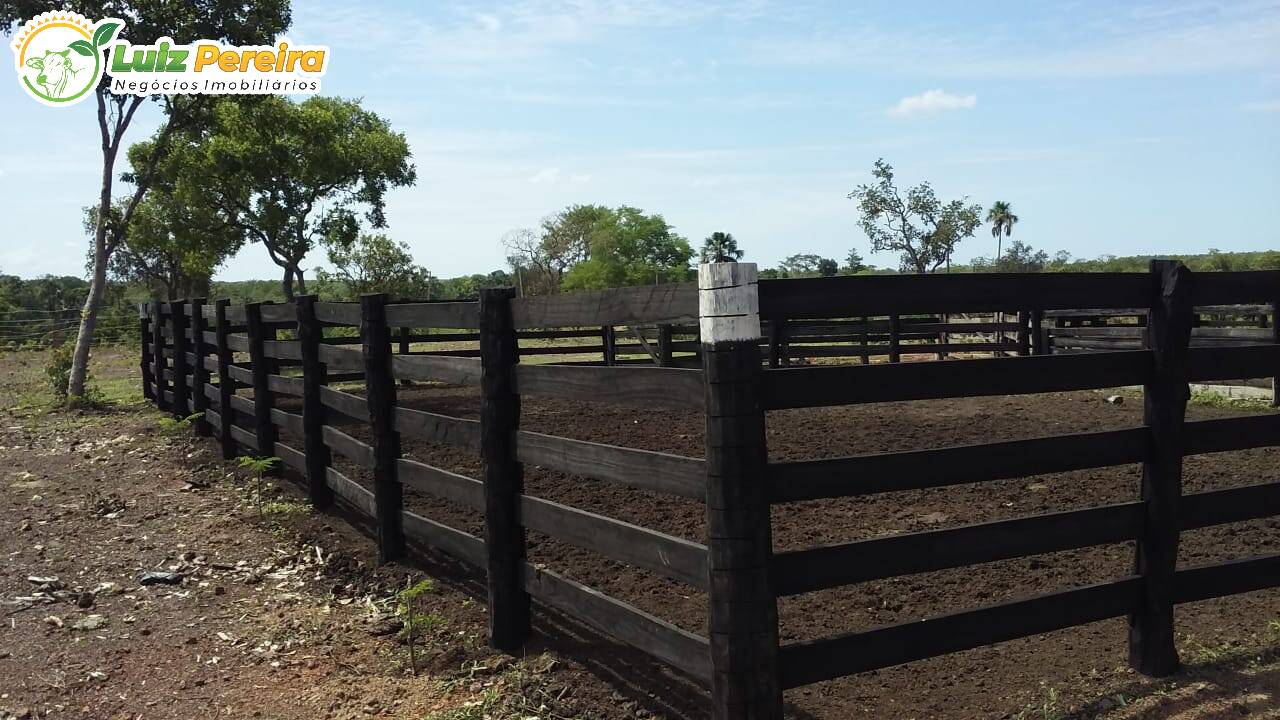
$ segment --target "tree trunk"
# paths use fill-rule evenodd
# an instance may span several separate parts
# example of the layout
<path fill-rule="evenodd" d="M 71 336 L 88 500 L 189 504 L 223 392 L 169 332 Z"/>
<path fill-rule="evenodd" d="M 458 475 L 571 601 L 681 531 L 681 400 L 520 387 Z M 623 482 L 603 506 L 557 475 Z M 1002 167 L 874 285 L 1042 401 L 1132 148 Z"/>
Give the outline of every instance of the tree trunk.
<path fill-rule="evenodd" d="M 294 271 L 296 278 L 298 293 L 302 295 L 307 294 L 306 285 L 303 272 L 299 266 L 295 266 Z"/>
<path fill-rule="evenodd" d="M 294 269 L 290 266 L 285 266 L 282 280 L 282 288 L 284 296 L 288 302 L 294 301 L 293 281 Z"/>
<path fill-rule="evenodd" d="M 67 389 L 67 397 L 80 398 L 84 396 L 92 341 L 95 333 L 98 308 L 105 290 L 107 266 L 109 255 L 107 248 L 107 227 L 110 217 L 116 145 L 108 140 L 105 112 L 105 98 L 98 92 L 98 118 L 103 140 L 102 148 L 103 164 L 100 199 L 95 227 L 93 268 L 88 292 L 82 311 Z"/>

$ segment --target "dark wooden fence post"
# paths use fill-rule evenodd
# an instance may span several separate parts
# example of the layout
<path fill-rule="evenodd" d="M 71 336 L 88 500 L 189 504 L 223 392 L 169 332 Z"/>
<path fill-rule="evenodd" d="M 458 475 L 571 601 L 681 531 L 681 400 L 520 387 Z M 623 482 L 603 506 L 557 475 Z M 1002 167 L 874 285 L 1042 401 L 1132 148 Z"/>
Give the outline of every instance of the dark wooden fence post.
<path fill-rule="evenodd" d="M 781 365 L 781 360 L 780 356 L 781 352 L 782 336 L 784 332 L 785 320 L 779 317 L 774 316 L 769 318 L 767 326 L 768 354 L 768 364 L 770 368 L 777 368 Z"/>
<path fill-rule="evenodd" d="M 783 716 L 777 664 L 778 644 L 777 607 L 768 572 L 772 554 L 771 524 L 765 479 L 766 452 L 765 419 L 759 397 L 761 369 L 756 265 L 749 263 L 701 264 L 699 272 L 700 322 L 706 397 L 707 526 L 709 559 L 709 614 L 713 715 L 716 720 L 777 720 Z"/>
<path fill-rule="evenodd" d="M 186 354 L 188 347 L 186 332 L 188 318 L 185 311 L 185 304 L 181 301 L 171 301 L 169 305 L 173 338 L 173 376 L 174 414 L 184 417 L 190 414 L 190 394 L 188 378 L 188 364 L 186 360 Z"/>
<path fill-rule="evenodd" d="M 219 370 L 219 399 L 220 437 L 223 457 L 228 460 L 237 456 L 237 444 L 231 433 L 231 428 L 234 423 L 235 412 L 231 399 L 235 392 L 235 382 L 230 375 L 230 370 L 233 354 L 228 344 L 229 325 L 226 314 L 229 303 L 228 299 L 215 300 L 215 324 L 216 348 Z"/>
<path fill-rule="evenodd" d="M 1030 321 L 1031 325 L 1030 332 L 1031 332 L 1032 354 L 1037 356 L 1047 354 L 1047 334 L 1043 323 L 1044 317 L 1044 311 L 1037 309 L 1031 311 Z"/>
<path fill-rule="evenodd" d="M 657 341 L 658 351 L 658 365 L 664 367 L 669 367 L 673 365 L 672 334 L 672 325 L 668 323 L 658 324 L 658 332 Z"/>
<path fill-rule="evenodd" d="M 1020 309 L 1017 313 L 1017 319 L 1018 327 L 1016 336 L 1019 356 L 1027 356 L 1031 354 L 1031 339 L 1029 325 L 1029 315 L 1027 311 Z"/>
<path fill-rule="evenodd" d="M 295 301 L 296 305 L 300 351 L 303 376 L 303 417 L 305 468 L 311 502 L 318 510 L 332 506 L 333 493 L 327 482 L 327 469 L 331 463 L 331 452 L 323 437 L 323 427 L 326 421 L 327 411 L 321 399 L 321 387 L 327 383 L 327 367 L 319 360 L 319 350 L 323 337 L 322 326 L 316 315 L 315 304 L 318 298 L 314 295 L 298 296 Z"/>
<path fill-rule="evenodd" d="M 603 357 L 604 365 L 608 366 L 612 366 L 616 364 L 616 332 L 613 326 L 607 325 L 601 327 L 601 337 L 603 348 Z"/>
<path fill-rule="evenodd" d="M 155 401 L 156 395 L 153 385 L 154 358 L 152 353 L 151 320 L 147 315 L 147 304 L 143 303 L 139 305 L 140 311 L 140 329 L 141 369 L 144 399 Z"/>
<path fill-rule="evenodd" d="M 1271 303 L 1271 342 L 1275 344 L 1280 344 L 1280 301 Z M 1280 374 L 1272 377 L 1272 399 L 1271 403 L 1273 407 L 1280 407 Z"/>
<path fill-rule="evenodd" d="M 154 365 L 153 374 L 156 385 L 156 404 L 159 409 L 168 409 L 172 406 L 165 397 L 166 379 L 165 381 L 166 363 L 164 355 L 164 327 L 163 304 L 158 301 L 154 301 L 151 306 L 152 318 L 152 349 Z"/>
<path fill-rule="evenodd" d="M 411 328 L 407 327 L 398 327 L 398 353 L 402 355 L 410 355 L 410 346 Z M 412 381 L 408 379 L 400 379 L 400 385 L 405 387 L 412 385 Z"/>
<path fill-rule="evenodd" d="M 1191 285 L 1194 280 L 1190 271 L 1176 261 L 1152 260 L 1150 267 L 1158 281 L 1159 295 L 1152 303 L 1144 339 L 1153 356 L 1154 368 L 1152 379 L 1144 386 L 1144 420 L 1152 435 L 1152 452 L 1143 466 L 1141 496 L 1145 504 L 1145 521 L 1137 543 L 1135 570 L 1143 579 L 1143 592 L 1139 606 L 1129 619 L 1129 659 L 1131 667 L 1147 675 L 1164 676 L 1177 670 L 1179 662 L 1174 642 L 1173 605 L 1173 582 L 1179 539 L 1178 507 L 1180 502 L 1185 410 L 1189 395 L 1187 360 L 1192 320 Z"/>
<path fill-rule="evenodd" d="M 480 300 L 480 345 L 482 365 L 481 392 L 481 449 L 484 465 L 485 521 L 490 645 L 510 654 L 523 648 L 530 629 L 530 600 L 523 584 L 523 567 L 526 555 L 525 531 L 519 522 L 519 497 L 523 491 L 523 465 L 516 460 L 515 438 L 520 416 L 520 398 L 513 383 L 515 365 L 520 361 L 511 308 L 512 290 L 508 288 L 481 289 Z"/>
<path fill-rule="evenodd" d="M 254 395 L 254 407 L 256 438 L 259 457 L 273 456 L 277 433 L 271 417 L 271 410 L 273 406 L 273 394 L 270 389 L 268 377 L 275 368 L 276 362 L 266 356 L 264 350 L 267 331 L 261 315 L 261 307 L 264 303 L 245 304 L 245 317 L 248 339 Z M 272 340 L 276 333 L 272 330 Z"/>
<path fill-rule="evenodd" d="M 896 315 L 889 315 L 889 362 L 894 363 L 900 362 L 901 357 L 900 334 L 900 316 Z"/>
<path fill-rule="evenodd" d="M 866 316 L 861 316 L 861 331 L 859 347 L 859 355 L 861 364 L 865 365 L 870 363 L 869 346 L 869 318 Z"/>
<path fill-rule="evenodd" d="M 379 560 L 384 563 L 400 559 L 404 554 L 405 545 L 402 514 L 403 496 L 397 473 L 397 462 L 400 456 L 400 437 L 395 428 L 396 388 L 392 370 L 391 333 L 385 317 L 389 296 L 384 293 L 361 295 L 361 335 L 365 372 L 366 396 L 371 422 L 374 453 L 374 485 L 378 532 Z"/>
<path fill-rule="evenodd" d="M 190 346 L 194 362 L 192 367 L 193 385 L 191 389 L 191 412 L 198 415 L 194 423 L 194 428 L 197 435 L 204 436 L 210 435 L 210 427 L 205 415 L 209 406 L 205 388 L 209 381 L 209 374 L 206 365 L 208 351 L 204 336 L 207 324 L 203 314 L 203 309 L 206 302 L 205 298 L 196 298 L 191 300 L 191 313 L 189 326 L 192 334 Z"/>

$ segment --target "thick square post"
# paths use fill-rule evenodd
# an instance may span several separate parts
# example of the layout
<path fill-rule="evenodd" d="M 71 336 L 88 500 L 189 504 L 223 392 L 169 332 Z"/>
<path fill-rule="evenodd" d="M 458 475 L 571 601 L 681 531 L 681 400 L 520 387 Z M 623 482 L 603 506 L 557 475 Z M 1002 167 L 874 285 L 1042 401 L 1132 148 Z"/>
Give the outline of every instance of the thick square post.
<path fill-rule="evenodd" d="M 901 357 L 900 340 L 900 317 L 897 315 L 890 315 L 888 319 L 889 327 L 889 362 L 894 363 L 900 362 Z"/>
<path fill-rule="evenodd" d="M 165 381 L 166 363 L 164 353 L 165 346 L 164 337 L 164 321 L 163 304 L 158 301 L 151 303 L 152 325 L 152 349 L 154 365 L 153 372 L 155 383 L 155 396 L 157 408 L 164 410 L 170 408 L 171 404 L 165 397 L 166 379 Z"/>
<path fill-rule="evenodd" d="M 142 381 L 142 386 L 144 399 L 155 400 L 154 379 L 153 375 L 154 361 L 152 354 L 151 320 L 148 316 L 147 304 L 143 303 L 139 305 L 140 349 L 141 353 L 140 362 Z"/>
<path fill-rule="evenodd" d="M 1029 313 L 1023 310 L 1017 311 L 1017 319 L 1018 327 L 1016 336 L 1019 356 L 1027 356 L 1031 354 L 1031 338 L 1029 326 Z"/>
<path fill-rule="evenodd" d="M 1047 354 L 1047 333 L 1043 323 L 1044 317 L 1044 311 L 1037 309 L 1031 311 L 1030 321 L 1031 325 L 1030 327 L 1032 347 L 1032 354 L 1037 356 Z"/>
<path fill-rule="evenodd" d="M 231 459 L 237 455 L 237 444 L 232 435 L 231 428 L 234 423 L 235 411 L 232 405 L 232 397 L 235 393 L 235 382 L 231 376 L 230 371 L 233 355 L 228 343 L 229 327 L 227 316 L 228 299 L 215 300 L 215 324 L 216 350 L 219 372 L 219 401 L 220 435 L 223 459 Z"/>
<path fill-rule="evenodd" d="M 672 325 L 669 323 L 658 324 L 657 345 L 658 365 L 664 367 L 671 367 L 673 363 L 672 336 Z"/>
<path fill-rule="evenodd" d="M 614 327 L 610 325 L 601 326 L 601 337 L 603 349 L 603 362 L 605 366 L 612 366 L 616 364 L 616 332 Z"/>
<path fill-rule="evenodd" d="M 759 398 L 761 372 L 757 266 L 751 263 L 718 263 L 699 266 L 700 327 L 706 394 L 707 523 L 709 559 L 709 613 L 713 714 L 716 720 L 780 720 L 783 712 L 777 665 L 778 643 L 777 606 L 768 571 L 772 556 L 771 523 L 765 473 L 767 457 L 764 414 Z"/>
<path fill-rule="evenodd" d="M 204 436 L 210 435 L 210 427 L 205 415 L 209 405 L 206 389 L 210 376 L 206 365 L 207 361 L 208 347 L 203 336 L 208 326 L 202 311 L 206 302 L 205 298 L 195 298 L 190 301 L 191 312 L 189 325 L 192 337 L 189 345 L 194 361 L 192 368 L 193 381 L 191 391 L 191 412 L 198 415 L 194 423 L 194 428 L 197 435 Z"/>
<path fill-rule="evenodd" d="M 398 353 L 401 355 L 407 355 L 411 354 L 411 345 L 410 341 L 411 335 L 411 328 L 402 326 L 398 328 Z M 412 381 L 408 379 L 400 379 L 400 385 L 407 387 L 412 385 Z"/>
<path fill-rule="evenodd" d="M 481 289 L 480 297 L 481 403 L 481 451 L 484 463 L 485 520 L 490 646 L 512 654 L 522 649 L 530 630 L 530 599 L 523 586 L 523 570 L 526 554 L 525 530 L 519 523 L 519 498 L 523 491 L 523 465 L 516 460 L 515 440 L 520 414 L 520 399 L 513 382 L 515 367 L 519 360 L 517 340 L 511 309 L 512 290 L 508 288 Z"/>
<path fill-rule="evenodd" d="M 360 329 L 365 370 L 366 396 L 371 424 L 374 455 L 374 488 L 378 533 L 379 560 L 384 563 L 402 558 L 405 550 L 402 513 L 403 507 L 402 488 L 398 480 L 397 464 L 401 451 L 399 434 L 395 428 L 396 387 L 392 370 L 391 333 L 386 318 L 387 294 L 367 294 L 361 296 L 361 322 Z"/>
<path fill-rule="evenodd" d="M 311 502 L 318 510 L 332 506 L 333 493 L 327 482 L 327 469 L 331 463 L 331 452 L 323 437 L 323 427 L 326 423 L 327 411 L 321 399 L 321 387 L 327 384 L 327 368 L 319 359 L 319 348 L 322 343 L 323 332 L 321 324 L 316 315 L 315 304 L 318 296 L 308 295 L 295 298 L 301 360 L 303 376 L 303 402 L 302 417 L 304 437 L 305 470 Z"/>
<path fill-rule="evenodd" d="M 269 457 L 274 455 L 274 446 L 277 439 L 276 428 L 272 421 L 271 412 L 274 402 L 273 394 L 269 387 L 269 376 L 275 369 L 276 362 L 266 356 L 264 349 L 267 330 L 262 318 L 261 307 L 264 303 L 250 303 L 245 305 L 245 312 L 254 396 L 255 431 L 259 457 Z M 273 340 L 275 333 L 272 329 L 271 334 Z"/>
<path fill-rule="evenodd" d="M 1147 675 L 1164 676 L 1178 670 L 1179 660 L 1174 643 L 1173 582 L 1179 539 L 1178 507 L 1180 502 L 1185 410 L 1189 395 L 1187 359 L 1192 321 L 1191 284 L 1194 278 L 1188 269 L 1175 261 L 1151 260 L 1151 271 L 1158 280 L 1159 294 L 1150 308 L 1148 325 L 1144 334 L 1145 346 L 1153 352 L 1154 374 L 1144 388 L 1144 421 L 1151 431 L 1152 447 L 1148 460 L 1143 464 L 1141 494 L 1145 507 L 1145 520 L 1136 545 L 1135 573 L 1142 578 L 1143 590 L 1139 606 L 1129 619 L 1129 659 L 1131 667 Z"/>
<path fill-rule="evenodd" d="M 174 397 L 173 410 L 176 416 L 185 417 L 190 414 L 190 395 L 186 354 L 188 350 L 188 340 L 186 336 L 187 320 L 185 305 L 182 301 L 171 301 L 169 305 L 173 338 L 172 342 L 173 362 L 173 393 Z"/>
<path fill-rule="evenodd" d="M 1280 344 L 1280 301 L 1271 302 L 1271 342 L 1274 344 Z M 1271 403 L 1273 407 L 1280 407 L 1280 373 L 1272 378 L 1272 399 Z"/>

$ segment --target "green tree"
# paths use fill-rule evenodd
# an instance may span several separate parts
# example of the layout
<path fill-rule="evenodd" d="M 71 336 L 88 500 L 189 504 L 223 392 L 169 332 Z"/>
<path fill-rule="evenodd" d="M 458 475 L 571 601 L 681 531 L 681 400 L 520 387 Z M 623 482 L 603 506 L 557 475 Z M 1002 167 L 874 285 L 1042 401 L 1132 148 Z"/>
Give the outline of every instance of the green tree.
<path fill-rule="evenodd" d="M 1003 201 L 995 201 L 988 211 L 986 221 L 992 224 L 991 235 L 997 239 L 997 249 L 996 258 L 1003 258 L 1001 241 L 1003 237 L 1011 236 L 1013 227 L 1019 220 L 1018 216 L 1012 212 L 1010 203 Z"/>
<path fill-rule="evenodd" d="M 1280 251 L 1272 250 L 1259 253 L 1254 262 L 1253 267 L 1257 270 L 1280 270 Z"/>
<path fill-rule="evenodd" d="M 735 262 L 743 257 L 745 253 L 738 247 L 736 239 L 729 233 L 717 231 L 705 238 L 700 254 L 701 263 Z"/>
<path fill-rule="evenodd" d="M 590 289 L 684 281 L 689 276 L 689 265 L 694 253 L 687 240 L 675 232 L 660 214 L 647 215 L 638 208 L 623 206 L 614 211 L 592 234 L 589 257 L 564 273 L 563 284 L 564 289 Z"/>
<path fill-rule="evenodd" d="M 893 167 L 880 158 L 873 168 L 874 183 L 860 185 L 847 196 L 859 202 L 860 220 L 858 224 L 871 241 L 873 252 L 892 251 L 901 253 L 901 269 L 922 273 L 932 272 L 949 261 L 958 242 L 971 236 L 980 224 L 981 205 L 967 204 L 962 198 L 942 204 L 927 181 L 909 189 L 904 194 L 895 186 Z"/>
<path fill-rule="evenodd" d="M 352 299 L 366 293 L 387 293 L 398 299 L 432 300 L 433 277 L 426 268 L 415 264 L 410 248 L 406 243 L 393 241 L 385 234 L 362 234 L 353 242 L 333 243 L 328 248 L 328 257 L 335 269 L 332 274 L 318 268 L 316 274 L 320 282 L 337 282 L 345 288 L 345 296 Z"/>
<path fill-rule="evenodd" d="M 604 228 L 611 227 L 615 219 L 615 211 L 600 205 L 573 205 L 543 220 L 539 229 L 522 228 L 508 232 L 502 242 L 508 254 L 508 263 L 518 278 L 523 295 L 535 295 L 559 292 L 564 275 L 571 267 L 587 259 L 590 253 L 592 238 Z"/>
<path fill-rule="evenodd" d="M 1050 260 L 1047 252 L 1042 250 L 1038 251 L 1021 241 L 1012 241 L 1009 247 L 999 259 L 992 261 L 986 258 L 975 258 L 971 265 L 973 270 L 983 272 L 1042 272 L 1049 266 Z"/>
<path fill-rule="evenodd" d="M 826 277 L 835 276 L 839 270 L 838 264 L 834 259 L 824 258 L 819 261 L 817 268 L 819 276 Z"/>
<path fill-rule="evenodd" d="M 45 0 L 10 0 L 0 4 L 0 28 L 10 32 L 16 24 L 47 10 L 70 10 L 94 19 L 111 16 L 127 18 L 129 36 L 140 39 L 175 38 L 220 40 L 233 44 L 257 45 L 268 44 L 291 23 L 288 0 L 209 0 L 196 4 L 161 0 L 81 0 L 51 4 Z M 90 351 L 105 290 L 111 256 L 122 243 L 133 215 L 151 183 L 150 163 L 132 177 L 133 188 L 119 213 L 113 213 L 115 166 L 125 134 L 146 96 L 110 92 L 110 76 L 104 73 L 95 93 L 102 162 L 101 182 L 90 255 L 92 259 L 89 290 L 85 297 L 68 382 L 68 395 L 79 399 L 84 393 Z M 166 112 L 158 133 L 159 151 L 173 132 L 196 122 L 209 96 L 156 95 Z"/>
<path fill-rule="evenodd" d="M 792 278 L 835 275 L 838 271 L 838 265 L 835 260 L 825 258 L 816 254 L 801 253 L 788 256 L 779 263 L 779 276 Z"/>
<path fill-rule="evenodd" d="M 865 262 L 863 257 L 856 248 L 851 248 L 846 258 L 845 266 L 842 269 L 844 273 L 852 275 L 857 274 L 869 269 Z"/>
<path fill-rule="evenodd" d="M 286 299 L 293 299 L 295 291 L 307 292 L 301 262 L 320 241 L 340 244 L 355 243 L 360 229 L 355 214 L 361 209 L 372 228 L 385 228 L 385 194 L 390 188 L 410 185 L 417 179 L 405 135 L 392 130 L 386 120 L 362 108 L 358 101 L 316 96 L 298 104 L 277 95 L 258 98 L 224 99 L 215 106 L 211 129 L 192 156 L 190 180 L 204 186 L 203 201 L 211 204 L 219 221 L 241 229 L 249 240 L 262 243 L 272 261 L 283 270 L 281 285 Z"/>

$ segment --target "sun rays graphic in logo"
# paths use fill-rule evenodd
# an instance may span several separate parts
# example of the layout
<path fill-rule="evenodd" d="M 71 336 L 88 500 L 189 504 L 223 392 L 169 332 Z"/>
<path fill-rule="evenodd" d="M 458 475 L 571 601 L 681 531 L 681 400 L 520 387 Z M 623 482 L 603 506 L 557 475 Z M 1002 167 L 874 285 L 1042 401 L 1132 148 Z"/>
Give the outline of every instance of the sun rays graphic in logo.
<path fill-rule="evenodd" d="M 15 37 L 12 47 L 15 54 L 15 66 L 21 87 L 34 99 L 49 106 L 58 107 L 73 105 L 89 97 L 104 73 L 106 46 L 116 37 L 124 22 L 115 18 L 107 18 L 95 22 L 79 14 L 70 12 L 43 12 L 25 23 Z"/>

